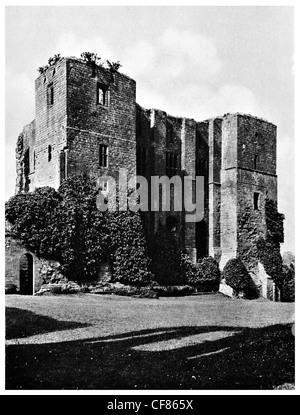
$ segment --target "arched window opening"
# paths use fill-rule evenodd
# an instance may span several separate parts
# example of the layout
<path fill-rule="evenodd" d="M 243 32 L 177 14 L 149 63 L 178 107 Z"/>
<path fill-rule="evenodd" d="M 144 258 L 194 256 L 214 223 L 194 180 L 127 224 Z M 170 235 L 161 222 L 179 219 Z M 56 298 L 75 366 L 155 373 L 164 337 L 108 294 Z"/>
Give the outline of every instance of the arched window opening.
<path fill-rule="evenodd" d="M 33 295 L 33 256 L 30 254 L 24 254 L 20 259 L 20 293 L 24 295 Z"/>

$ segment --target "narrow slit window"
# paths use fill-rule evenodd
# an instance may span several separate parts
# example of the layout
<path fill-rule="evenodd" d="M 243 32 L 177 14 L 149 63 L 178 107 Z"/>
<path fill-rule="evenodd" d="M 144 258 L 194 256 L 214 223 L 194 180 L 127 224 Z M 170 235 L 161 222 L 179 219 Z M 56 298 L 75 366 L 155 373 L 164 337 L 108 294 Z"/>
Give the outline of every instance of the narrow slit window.
<path fill-rule="evenodd" d="M 99 166 L 104 168 L 108 167 L 108 146 L 102 144 L 100 145 L 99 154 Z"/>
<path fill-rule="evenodd" d="M 254 210 L 259 210 L 260 194 L 255 192 L 254 195 Z"/>
<path fill-rule="evenodd" d="M 48 105 L 53 105 L 54 103 L 54 90 L 53 83 L 52 83 L 48 85 L 47 92 L 47 99 Z"/>
<path fill-rule="evenodd" d="M 49 163 L 52 159 L 52 148 L 50 144 L 48 147 L 48 161 Z"/>

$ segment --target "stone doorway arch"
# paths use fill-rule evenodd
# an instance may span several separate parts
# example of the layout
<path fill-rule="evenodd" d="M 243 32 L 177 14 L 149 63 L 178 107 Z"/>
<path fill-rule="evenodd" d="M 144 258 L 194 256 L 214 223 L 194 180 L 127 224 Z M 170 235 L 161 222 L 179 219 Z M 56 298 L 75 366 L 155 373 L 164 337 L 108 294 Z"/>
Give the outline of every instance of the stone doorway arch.
<path fill-rule="evenodd" d="M 21 255 L 19 268 L 20 272 L 20 294 L 25 295 L 33 295 L 33 256 L 28 253 Z"/>

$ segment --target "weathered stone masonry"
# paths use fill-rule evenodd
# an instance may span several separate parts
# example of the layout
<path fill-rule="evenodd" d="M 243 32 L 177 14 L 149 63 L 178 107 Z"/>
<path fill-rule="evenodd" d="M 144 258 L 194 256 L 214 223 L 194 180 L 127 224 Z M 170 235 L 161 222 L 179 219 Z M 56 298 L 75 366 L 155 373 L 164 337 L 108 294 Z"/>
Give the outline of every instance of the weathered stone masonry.
<path fill-rule="evenodd" d="M 95 177 L 109 175 L 117 178 L 119 168 L 126 168 L 130 175 L 140 174 L 146 177 L 149 184 L 153 175 L 204 176 L 204 219 L 198 223 L 186 223 L 184 212 L 173 212 L 174 200 L 171 204 L 171 212 L 142 212 L 147 235 L 151 236 L 162 226 L 176 226 L 178 238 L 182 248 L 187 250 L 193 260 L 203 256 L 211 255 L 219 261 L 222 268 L 230 258 L 240 255 L 244 258 L 256 284 L 265 292 L 261 278 L 261 266 L 251 255 L 251 248 L 259 236 L 265 236 L 266 226 L 264 204 L 267 197 L 277 202 L 276 150 L 276 126 L 264 120 L 248 115 L 230 114 L 199 122 L 192 119 L 171 116 L 160 110 L 143 108 L 136 103 L 136 82 L 126 75 L 116 72 L 113 77 L 109 70 L 99 66 L 93 67 L 76 58 L 63 58 L 36 79 L 36 109 L 35 120 L 25 128 L 18 138 L 17 155 L 17 177 L 16 192 L 25 192 L 45 185 L 57 188 L 66 177 L 84 172 Z"/>

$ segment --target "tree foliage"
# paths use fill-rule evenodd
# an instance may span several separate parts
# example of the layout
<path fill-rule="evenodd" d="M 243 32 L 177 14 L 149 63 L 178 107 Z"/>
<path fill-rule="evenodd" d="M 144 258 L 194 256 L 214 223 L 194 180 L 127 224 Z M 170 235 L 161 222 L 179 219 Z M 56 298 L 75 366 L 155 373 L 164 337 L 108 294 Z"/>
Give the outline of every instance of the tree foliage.
<path fill-rule="evenodd" d="M 152 277 L 149 270 L 150 260 L 148 256 L 148 252 L 145 234 L 140 214 L 128 210 L 126 211 L 107 212 L 105 216 L 107 227 L 109 230 L 109 252 L 112 263 L 114 280 L 119 282 L 132 284 L 145 285 L 151 281 Z"/>
<path fill-rule="evenodd" d="M 221 277 L 221 275 L 218 263 L 214 258 L 210 257 L 205 257 L 201 259 L 195 264 L 191 261 L 187 255 L 183 254 L 181 256 L 181 268 L 187 282 L 189 284 L 203 290 L 218 289 Z"/>
<path fill-rule="evenodd" d="M 227 285 L 228 285 L 237 291 L 244 291 L 250 288 L 251 282 L 251 278 L 244 264 L 240 258 L 233 258 L 228 261 L 223 270 L 223 275 L 225 279 Z"/>
<path fill-rule="evenodd" d="M 96 201 L 97 192 L 94 183 L 86 176 L 83 175 L 70 178 L 63 182 L 58 191 L 62 198 L 61 207 L 61 216 L 59 221 L 66 225 L 61 227 L 61 233 L 60 237 L 64 248 L 61 251 L 62 271 L 66 274 L 72 276 L 72 279 L 78 281 L 95 278 L 99 272 L 99 268 L 107 250 L 109 239 L 106 223 L 104 216 L 97 208 Z"/>
<path fill-rule="evenodd" d="M 54 257 L 59 257 L 61 240 L 60 235 L 62 222 L 60 221 L 61 207 L 61 198 L 60 194 L 50 187 L 44 187 L 42 188 L 37 188 L 33 193 L 18 194 L 10 199 L 6 204 L 5 209 L 6 220 L 12 224 L 12 229 L 20 238 L 27 248 L 41 256 Z"/>
<path fill-rule="evenodd" d="M 218 262 L 212 257 L 206 257 L 199 260 L 198 265 L 200 280 L 203 284 L 208 282 L 213 283 L 219 283 L 221 278 L 221 275 Z"/>
<path fill-rule="evenodd" d="M 101 58 L 96 54 L 92 52 L 84 52 L 79 56 L 87 63 L 93 65 L 99 65 Z"/>
<path fill-rule="evenodd" d="M 293 264 L 289 264 L 291 265 L 283 265 L 283 271 L 282 292 L 282 301 L 287 302 L 295 302 L 295 269 Z"/>
<path fill-rule="evenodd" d="M 188 254 L 181 252 L 180 263 L 180 267 L 182 275 L 185 281 L 190 284 L 193 285 L 196 278 L 197 278 L 198 270 L 197 264 L 193 263 L 190 258 Z"/>
<path fill-rule="evenodd" d="M 68 178 L 57 191 L 49 187 L 39 188 L 31 193 L 19 194 L 11 198 L 6 205 L 6 219 L 12 224 L 12 231 L 16 232 L 27 248 L 40 256 L 54 258 L 61 262 L 61 272 L 69 278 L 78 282 L 85 282 L 97 278 L 101 262 L 109 255 L 111 260 L 115 280 L 128 283 L 137 283 L 142 284 L 151 277 L 149 270 L 149 261 L 144 233 L 141 220 L 138 213 L 126 212 L 109 212 L 103 213 L 98 210 L 96 204 L 97 190 L 93 181 L 84 175 Z"/>

